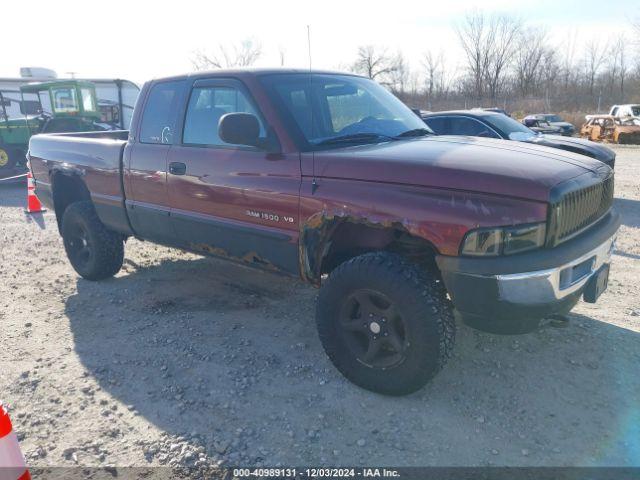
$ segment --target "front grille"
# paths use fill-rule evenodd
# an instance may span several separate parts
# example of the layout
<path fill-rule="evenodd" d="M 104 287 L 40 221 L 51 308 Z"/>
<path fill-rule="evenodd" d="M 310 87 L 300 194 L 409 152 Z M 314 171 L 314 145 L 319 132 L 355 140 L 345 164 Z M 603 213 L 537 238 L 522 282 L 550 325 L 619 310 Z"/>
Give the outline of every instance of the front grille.
<path fill-rule="evenodd" d="M 566 193 L 555 206 L 555 244 L 559 243 L 572 237 L 602 217 L 612 207 L 614 192 L 614 176 L 612 174 L 605 179 L 597 183 L 584 188 Z"/>

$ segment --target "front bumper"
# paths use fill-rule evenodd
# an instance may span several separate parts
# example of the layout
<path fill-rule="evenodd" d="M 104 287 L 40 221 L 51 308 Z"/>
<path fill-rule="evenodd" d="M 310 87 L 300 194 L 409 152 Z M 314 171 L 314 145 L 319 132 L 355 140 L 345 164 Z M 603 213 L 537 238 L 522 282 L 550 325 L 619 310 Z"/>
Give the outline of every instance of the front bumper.
<path fill-rule="evenodd" d="M 612 211 L 583 234 L 552 249 L 544 249 L 511 257 L 487 258 L 482 259 L 438 256 L 437 261 L 445 284 L 458 311 L 464 315 L 504 321 L 518 317 L 541 319 L 548 315 L 567 313 L 579 300 L 589 280 L 604 265 L 610 263 L 620 218 L 616 212 Z"/>

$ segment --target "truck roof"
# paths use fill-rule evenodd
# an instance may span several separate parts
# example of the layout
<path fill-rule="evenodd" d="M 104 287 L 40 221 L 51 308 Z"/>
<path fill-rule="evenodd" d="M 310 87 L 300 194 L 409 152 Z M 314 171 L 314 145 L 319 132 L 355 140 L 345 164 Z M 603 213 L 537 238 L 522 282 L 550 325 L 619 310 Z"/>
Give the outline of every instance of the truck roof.
<path fill-rule="evenodd" d="M 359 77 L 364 76 L 351 72 L 346 72 L 326 70 L 305 69 L 283 68 L 270 68 L 248 67 L 241 68 L 219 69 L 207 70 L 172 76 L 155 78 L 151 81 L 173 80 L 177 80 L 189 78 L 209 78 L 213 76 L 224 76 L 231 75 L 241 77 L 246 76 L 258 76 L 274 74 L 310 74 L 345 75 Z"/>

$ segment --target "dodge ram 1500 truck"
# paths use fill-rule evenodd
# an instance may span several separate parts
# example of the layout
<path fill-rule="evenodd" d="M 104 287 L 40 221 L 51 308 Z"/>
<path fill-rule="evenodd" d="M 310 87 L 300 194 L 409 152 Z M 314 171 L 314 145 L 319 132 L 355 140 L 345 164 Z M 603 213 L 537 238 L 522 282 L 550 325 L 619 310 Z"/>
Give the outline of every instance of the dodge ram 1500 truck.
<path fill-rule="evenodd" d="M 123 262 L 125 239 L 134 237 L 296 276 L 320 288 L 315 318 L 323 347 L 337 369 L 355 384 L 380 393 L 399 395 L 418 390 L 442 367 L 451 351 L 455 334 L 454 309 L 469 323 L 491 330 L 526 331 L 546 316 L 566 313 L 582 298 L 593 303 L 607 286 L 608 268 L 620 217 L 613 209 L 613 170 L 599 161 L 557 149 L 484 138 L 435 136 L 411 110 L 376 82 L 355 75 L 291 70 L 223 70 L 151 81 L 144 86 L 136 106 L 130 131 L 33 136 L 28 155 L 38 195 L 55 213 L 66 251 L 73 268 L 84 278 L 97 281 L 117 274 Z"/>

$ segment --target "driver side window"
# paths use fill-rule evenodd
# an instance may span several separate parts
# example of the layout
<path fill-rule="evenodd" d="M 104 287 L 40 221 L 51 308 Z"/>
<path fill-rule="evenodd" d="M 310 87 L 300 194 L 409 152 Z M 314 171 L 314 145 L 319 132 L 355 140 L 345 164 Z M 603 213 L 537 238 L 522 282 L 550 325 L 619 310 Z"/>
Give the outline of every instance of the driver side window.
<path fill-rule="evenodd" d="M 451 134 L 455 135 L 474 136 L 478 136 L 486 138 L 499 138 L 489 127 L 474 119 L 462 117 L 451 117 L 450 122 Z"/>
<path fill-rule="evenodd" d="M 265 137 L 265 129 L 262 121 L 256 110 L 242 91 L 235 87 L 221 86 L 213 86 L 211 87 L 195 87 L 192 91 L 187 110 L 183 135 L 183 143 L 195 145 L 230 145 L 221 140 L 218 134 L 218 125 L 221 117 L 228 113 L 249 113 L 254 115 L 258 120 L 260 127 L 260 137 Z"/>

